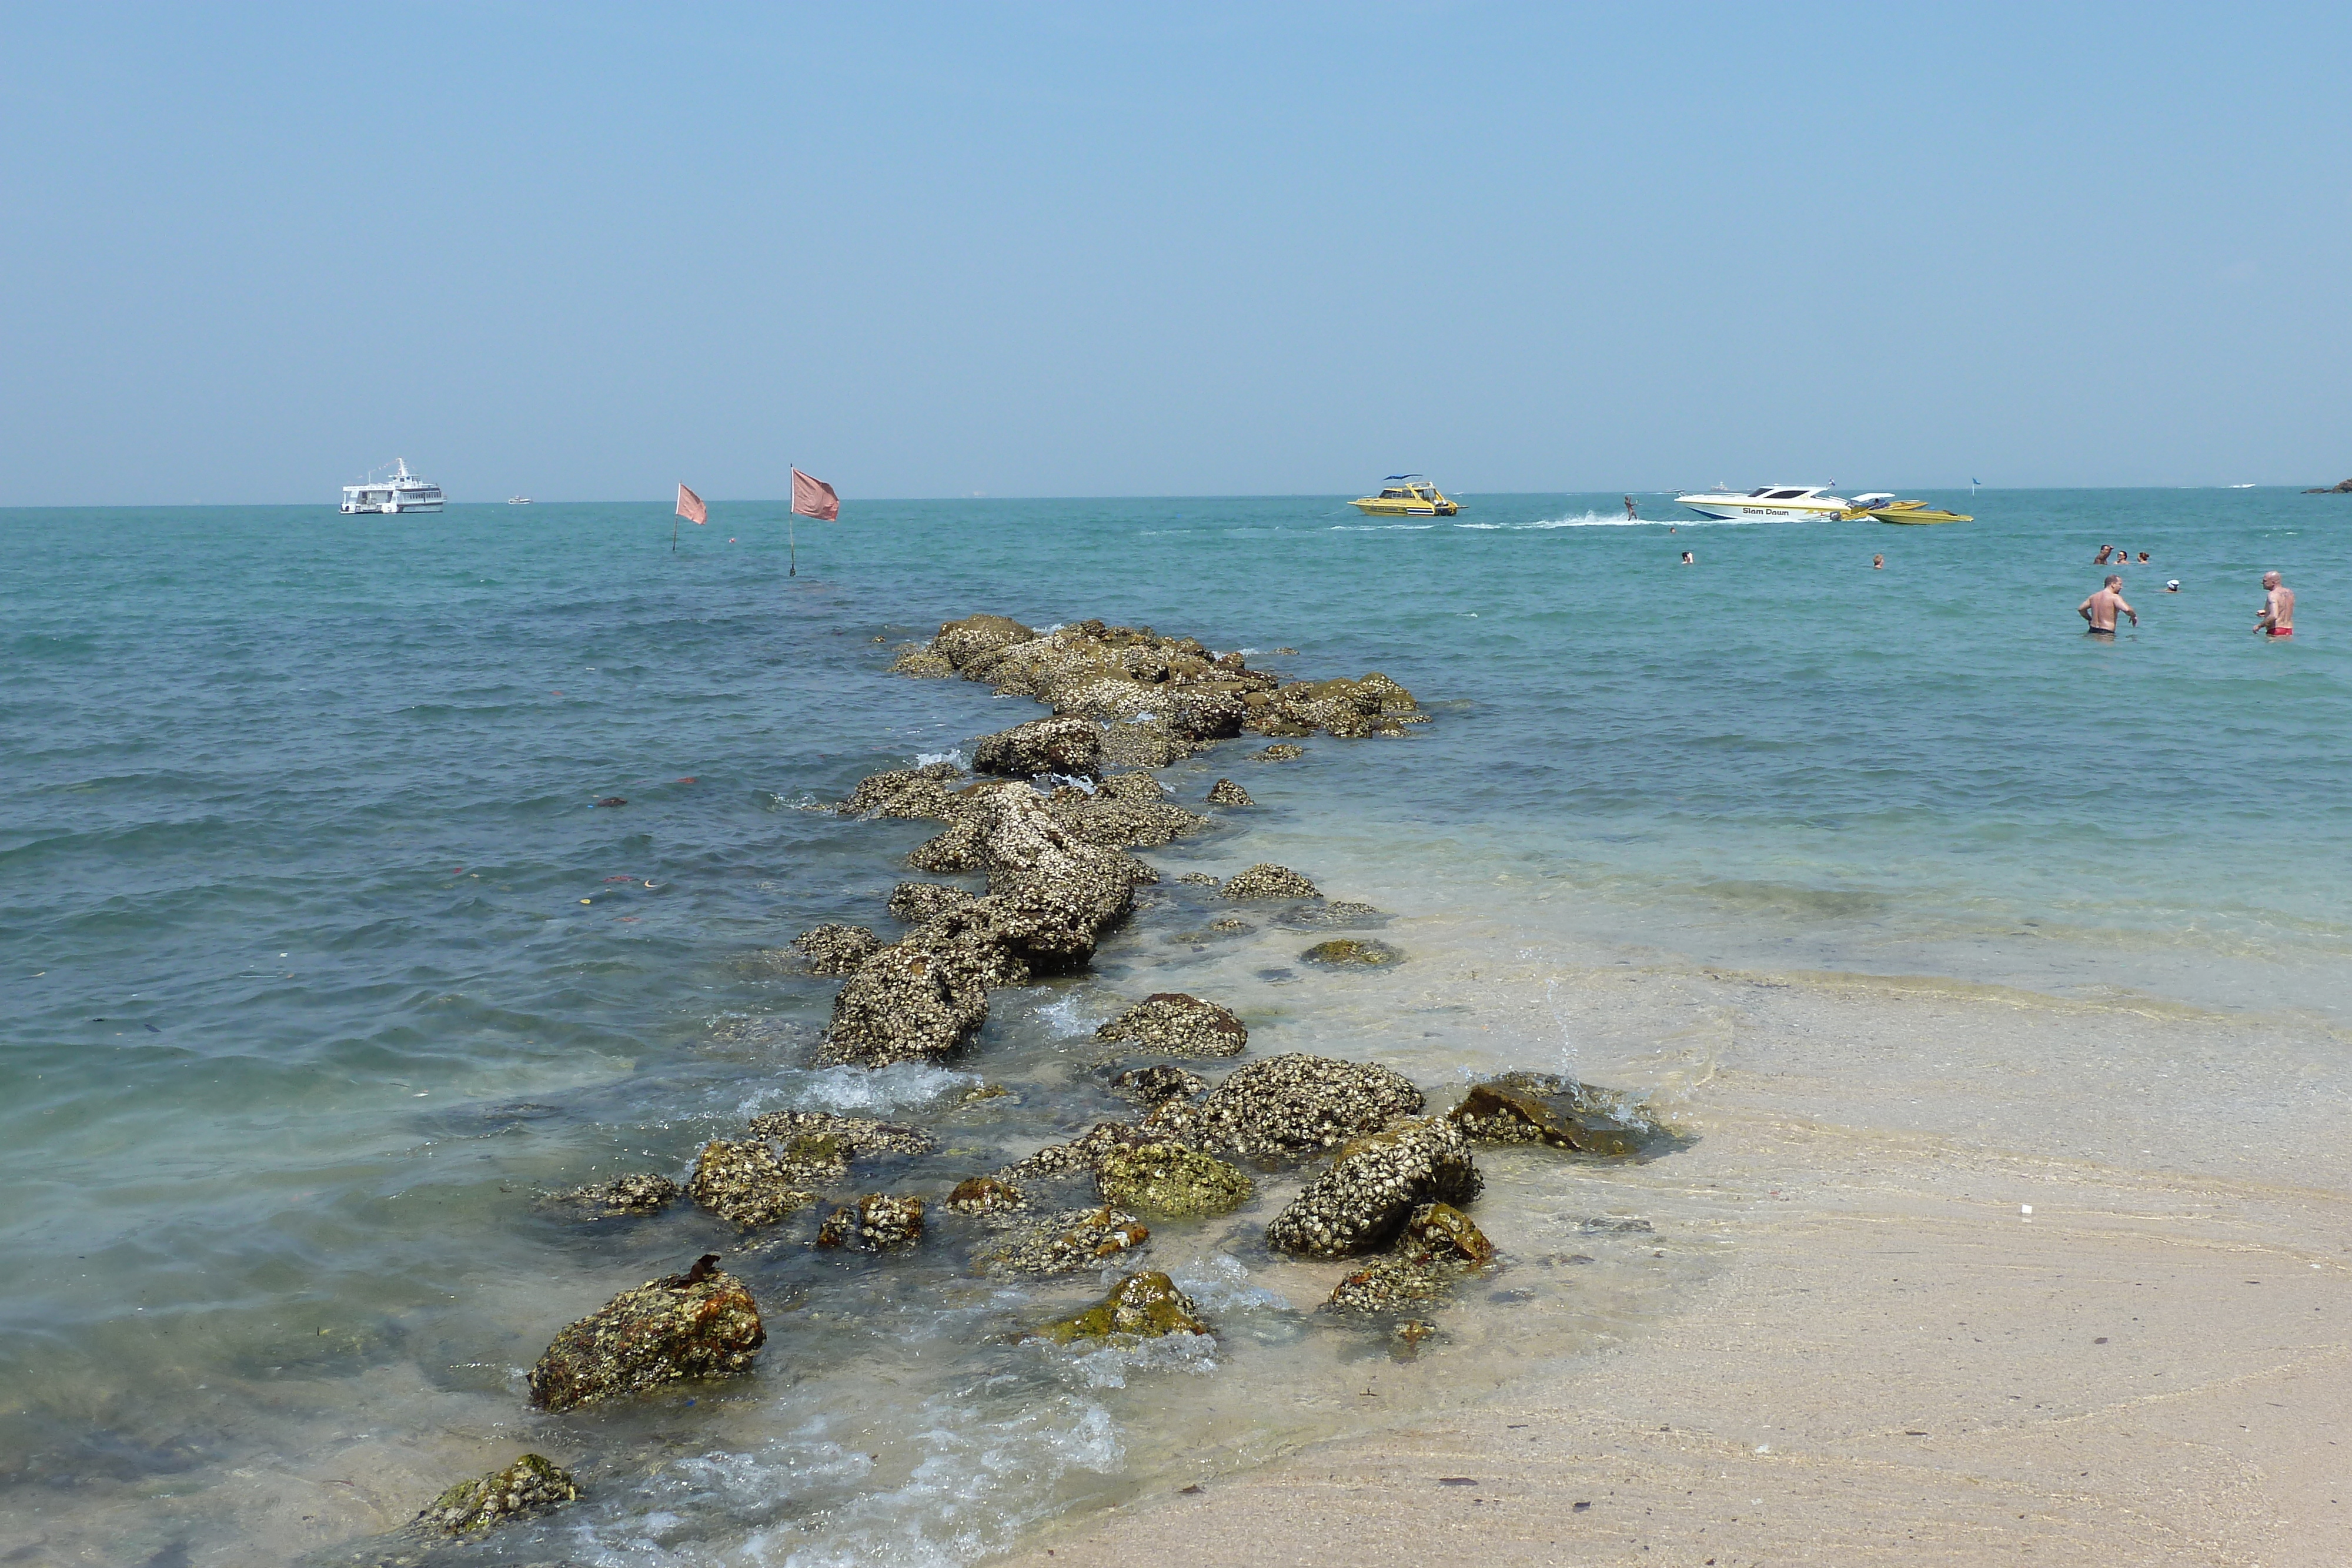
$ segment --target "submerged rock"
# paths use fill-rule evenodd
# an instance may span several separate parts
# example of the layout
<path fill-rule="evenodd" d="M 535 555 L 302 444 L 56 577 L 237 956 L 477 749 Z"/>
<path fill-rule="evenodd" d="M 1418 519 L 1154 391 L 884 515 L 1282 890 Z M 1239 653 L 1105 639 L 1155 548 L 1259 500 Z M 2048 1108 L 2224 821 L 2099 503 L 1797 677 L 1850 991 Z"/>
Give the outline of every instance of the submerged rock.
<path fill-rule="evenodd" d="M 1240 807 L 1255 806 L 1254 800 L 1244 788 L 1229 779 L 1220 778 L 1212 785 L 1205 797 L 1209 803 L 1226 806 Z"/>
<path fill-rule="evenodd" d="M 1462 1204 L 1474 1199 L 1483 1185 L 1458 1125 L 1433 1116 L 1353 1140 L 1341 1148 L 1332 1166 L 1315 1179 L 1267 1226 L 1266 1241 L 1276 1249 L 1315 1256 L 1347 1256 L 1381 1250 L 1399 1237 L 1418 1207 L 1429 1203 Z"/>
<path fill-rule="evenodd" d="M 1377 929 L 1385 926 L 1391 917 L 1386 913 L 1370 904 L 1354 901 L 1336 900 L 1295 904 L 1276 916 L 1283 925 L 1302 929 Z"/>
<path fill-rule="evenodd" d="M 1202 884 L 1211 886 L 1221 886 L 1221 879 L 1213 874 L 1200 872 L 1182 873 L 1176 880 L 1181 883 Z"/>
<path fill-rule="evenodd" d="M 702 1151 L 687 1189 L 696 1205 L 745 1229 L 771 1225 L 819 1201 L 818 1195 L 799 1186 L 771 1148 L 765 1143 L 711 1140 Z"/>
<path fill-rule="evenodd" d="M 888 911 L 895 917 L 911 925 L 919 925 L 948 913 L 968 907 L 979 895 L 963 888 L 945 883 L 917 882 L 904 882 L 898 884 L 887 904 Z"/>
<path fill-rule="evenodd" d="M 680 1195 L 678 1184 L 666 1176 L 650 1173 L 634 1173 L 548 1195 L 546 1202 L 583 1210 L 592 1218 L 652 1214 L 667 1206 Z"/>
<path fill-rule="evenodd" d="M 1410 1215 L 1399 1242 L 1400 1253 L 1475 1267 L 1494 1261 L 1496 1249 L 1473 1219 L 1448 1202 L 1433 1202 L 1419 1206 Z"/>
<path fill-rule="evenodd" d="M 1184 1069 L 1169 1063 L 1122 1071 L 1110 1081 L 1112 1089 L 1136 1097 L 1150 1107 L 1172 1100 L 1191 1100 L 1204 1094 L 1209 1087 L 1207 1081 Z"/>
<path fill-rule="evenodd" d="M 1205 1334 L 1210 1332 L 1192 1300 L 1177 1288 L 1168 1274 L 1154 1271 L 1131 1274 L 1120 1280 L 1101 1302 L 1073 1318 L 1048 1324 L 1037 1335 L 1063 1345 L 1076 1342 L 1153 1338 L 1173 1333 Z"/>
<path fill-rule="evenodd" d="M 1314 945 L 1300 955 L 1303 961 L 1331 967 L 1384 967 L 1404 961 L 1405 955 L 1401 949 L 1381 941 L 1362 938 L 1336 938 Z"/>
<path fill-rule="evenodd" d="M 1563 1076 L 1514 1071 L 1474 1086 L 1448 1115 L 1473 1140 L 1494 1143 L 1540 1143 L 1555 1147 L 1618 1158 L 1638 1157 L 1646 1143 L 1663 1134 L 1612 1092 L 1597 1090 Z"/>
<path fill-rule="evenodd" d="M 1380 1065 L 1296 1053 L 1263 1059 L 1236 1070 L 1197 1105 L 1171 1101 L 1144 1118 L 1145 1131 L 1200 1147 L 1227 1149 L 1249 1157 L 1296 1157 L 1317 1153 L 1421 1111 L 1424 1103 L 1420 1091 L 1400 1074 Z"/>
<path fill-rule="evenodd" d="M 797 936 L 792 946 L 807 958 L 810 972 L 824 976 L 838 976 L 852 973 L 883 946 L 876 934 L 866 927 L 851 925 L 827 925 L 815 927 Z"/>
<path fill-rule="evenodd" d="M 982 1270 L 999 1277 L 1045 1276 L 1094 1268 L 1146 1244 L 1151 1232 L 1137 1217 L 1110 1207 L 1066 1211 L 1012 1232 L 976 1256 L 975 1264 Z"/>
<path fill-rule="evenodd" d="M 980 773 L 1023 778 L 1046 774 L 1091 778 L 1097 772 L 1102 743 L 1101 730 L 1091 719 L 1067 715 L 1057 715 L 983 737 L 974 746 L 973 769 Z"/>
<path fill-rule="evenodd" d="M 1224 883 L 1222 890 L 1224 896 L 1233 899 L 1317 898 L 1321 896 L 1319 890 L 1306 877 L 1289 868 L 1261 862 L 1247 868 Z"/>
<path fill-rule="evenodd" d="M 545 1513 L 576 1500 L 581 1493 L 573 1477 L 541 1455 L 527 1452 L 505 1468 L 449 1487 L 415 1517 L 415 1525 L 427 1531 L 457 1537 L 477 1534 L 502 1522 Z"/>
<path fill-rule="evenodd" d="M 1193 1057 L 1235 1056 L 1246 1049 L 1247 1028 L 1227 1009 L 1184 993 L 1155 993 L 1097 1029 L 1096 1038 L 1108 1041 L 1126 1041 L 1162 1054 Z"/>
<path fill-rule="evenodd" d="M 1019 1211 L 1028 1207 L 1027 1196 L 1013 1183 L 997 1177 L 982 1176 L 968 1178 L 958 1185 L 945 1200 L 945 1207 L 955 1213 L 982 1216 Z"/>
<path fill-rule="evenodd" d="M 896 1198 L 877 1192 L 861 1197 L 855 1205 L 837 1207 L 822 1223 L 814 1242 L 821 1248 L 848 1247 L 874 1250 L 901 1249 L 919 1243 L 925 1226 L 925 1203 L 920 1197 Z"/>
<path fill-rule="evenodd" d="M 755 1137 L 789 1143 L 796 1139 L 822 1138 L 835 1141 L 851 1158 L 880 1154 L 920 1155 L 934 1152 L 938 1146 L 936 1137 L 920 1128 L 874 1119 L 813 1111 L 779 1111 L 755 1116 L 748 1125 Z"/>
<path fill-rule="evenodd" d="M 687 1273 L 669 1275 L 617 1295 L 606 1306 L 562 1329 L 527 1376 L 533 1405 L 559 1412 L 685 1379 L 740 1376 L 751 1372 L 766 1336 L 756 1304 L 743 1282 L 717 1269 L 717 1255 L 706 1255 Z"/>
<path fill-rule="evenodd" d="M 1460 1270 L 1427 1258 L 1391 1256 L 1379 1257 L 1342 1278 L 1325 1304 L 1326 1310 L 1341 1312 L 1383 1314 L 1434 1303 L 1448 1294 Z"/>
<path fill-rule="evenodd" d="M 1199 1218 L 1232 1212 L 1250 1198 L 1254 1186 L 1247 1174 L 1221 1159 L 1171 1143 L 1157 1143 L 1108 1151 L 1096 1166 L 1097 1189 L 1106 1203 L 1154 1218 Z"/>
<path fill-rule="evenodd" d="M 1284 761 L 1297 759 L 1304 756 L 1304 748 L 1295 744 L 1282 742 L 1267 746 L 1247 756 L 1244 760 L 1261 761 Z"/>
<path fill-rule="evenodd" d="M 1066 1144 L 1047 1145 L 1005 1168 L 1003 1175 L 1010 1179 L 1047 1178 L 1091 1172 L 1097 1168 L 1103 1157 L 1113 1150 L 1132 1147 L 1156 1141 L 1152 1135 L 1133 1124 L 1108 1122 L 1098 1124 L 1079 1138 Z"/>

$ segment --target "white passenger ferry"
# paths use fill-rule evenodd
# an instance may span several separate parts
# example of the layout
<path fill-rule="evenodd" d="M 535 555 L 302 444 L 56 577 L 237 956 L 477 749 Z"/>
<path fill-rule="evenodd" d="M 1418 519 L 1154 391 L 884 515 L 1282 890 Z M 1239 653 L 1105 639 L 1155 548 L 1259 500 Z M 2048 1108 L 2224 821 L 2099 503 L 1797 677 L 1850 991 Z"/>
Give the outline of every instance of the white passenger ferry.
<path fill-rule="evenodd" d="M 374 469 L 360 483 L 343 486 L 341 512 L 346 515 L 370 513 L 440 512 L 445 501 L 441 488 L 409 473 L 403 459 L 396 460 L 388 477 L 378 478 L 385 470 Z"/>

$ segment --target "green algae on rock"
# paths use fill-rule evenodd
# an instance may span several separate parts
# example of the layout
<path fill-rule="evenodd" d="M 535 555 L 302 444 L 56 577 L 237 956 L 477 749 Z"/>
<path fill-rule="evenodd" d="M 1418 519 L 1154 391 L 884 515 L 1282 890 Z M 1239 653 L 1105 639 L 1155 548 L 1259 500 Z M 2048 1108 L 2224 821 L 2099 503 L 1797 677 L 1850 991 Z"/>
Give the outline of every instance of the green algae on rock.
<path fill-rule="evenodd" d="M 717 1268 L 717 1255 L 705 1255 L 690 1270 L 652 1281 L 617 1295 L 602 1309 L 562 1328 L 527 1376 L 532 1404 L 558 1412 L 688 1379 L 736 1377 L 750 1374 L 766 1337 L 757 1305 L 744 1283 Z"/>
<path fill-rule="evenodd" d="M 814 1244 L 821 1248 L 851 1248 L 871 1250 L 893 1250 L 913 1247 L 920 1241 L 925 1225 L 925 1202 L 919 1197 L 895 1198 L 877 1192 L 861 1197 L 855 1205 L 837 1207 L 822 1222 Z"/>
<path fill-rule="evenodd" d="M 1097 1040 L 1129 1042 L 1161 1054 L 1190 1057 L 1213 1057 L 1240 1054 L 1247 1046 L 1248 1031 L 1237 1016 L 1223 1007 L 1184 993 L 1155 993 L 1097 1029 Z"/>
<path fill-rule="evenodd" d="M 1404 960 L 1405 955 L 1401 949 L 1383 942 L 1363 938 L 1335 938 L 1314 945 L 1299 955 L 1303 961 L 1328 967 L 1381 967 L 1392 966 Z"/>
<path fill-rule="evenodd" d="M 653 1214 L 677 1199 L 681 1190 L 677 1184 L 667 1176 L 650 1173 L 628 1173 L 610 1179 L 547 1195 L 544 1203 L 583 1210 L 588 1219 Z"/>
<path fill-rule="evenodd" d="M 849 974 L 882 946 L 879 937 L 866 927 L 853 925 L 838 924 L 817 926 L 798 936 L 792 946 L 807 958 L 810 972 L 822 976 L 838 976 Z"/>
<path fill-rule="evenodd" d="M 1562 1076 L 1515 1071 L 1474 1086 L 1448 1115 L 1473 1140 L 1493 1143 L 1540 1143 L 1553 1147 L 1617 1158 L 1637 1158 L 1648 1145 L 1672 1137 L 1618 1093 L 1591 1087 Z"/>
<path fill-rule="evenodd" d="M 1311 881 L 1288 868 L 1269 862 L 1260 862 L 1252 865 L 1225 883 L 1221 889 L 1224 896 L 1233 899 L 1318 898 L 1323 895 Z"/>
<path fill-rule="evenodd" d="M 573 1477 L 542 1456 L 527 1452 L 505 1468 L 449 1487 L 415 1517 L 415 1525 L 425 1531 L 456 1537 L 476 1534 L 500 1523 L 544 1513 L 576 1500 L 581 1493 Z"/>
<path fill-rule="evenodd" d="M 744 1229 L 771 1225 L 819 1201 L 818 1194 L 795 1185 L 793 1175 L 766 1143 L 712 1140 L 703 1148 L 687 1189 L 695 1204 Z"/>
<path fill-rule="evenodd" d="M 1097 1189 L 1106 1203 L 1154 1218 L 1201 1218 L 1231 1212 L 1248 1200 L 1254 1191 L 1250 1177 L 1237 1167 L 1213 1156 L 1167 1142 L 1108 1151 L 1096 1167 Z"/>
<path fill-rule="evenodd" d="M 1107 1207 L 1066 1211 L 1013 1231 L 975 1256 L 975 1267 L 981 1271 L 1002 1278 L 1054 1275 L 1094 1268 L 1147 1243 L 1151 1232 L 1135 1215 Z"/>
<path fill-rule="evenodd" d="M 1411 1213 L 1397 1246 L 1400 1253 L 1479 1267 L 1494 1261 L 1496 1254 L 1493 1244 L 1468 1216 L 1449 1203 L 1434 1202 L 1419 1206 Z"/>
<path fill-rule="evenodd" d="M 1046 1325 L 1036 1336 L 1062 1345 L 1084 1341 L 1108 1343 L 1160 1337 L 1172 1333 L 1207 1334 L 1210 1331 L 1194 1304 L 1164 1272 L 1148 1271 L 1127 1275 L 1117 1283 L 1101 1302 L 1074 1317 Z"/>
<path fill-rule="evenodd" d="M 1276 1250 L 1334 1258 L 1379 1251 L 1399 1237 L 1417 1207 L 1427 1203 L 1464 1204 L 1475 1199 L 1483 1184 L 1458 1124 L 1431 1116 L 1355 1139 L 1341 1147 L 1331 1166 L 1316 1177 L 1267 1227 L 1266 1240 Z"/>
<path fill-rule="evenodd" d="M 1294 1158 L 1317 1153 L 1421 1111 L 1425 1102 L 1412 1082 L 1382 1065 L 1290 1052 L 1239 1067 L 1197 1104 L 1172 1101 L 1158 1105 L 1140 1124 L 1150 1136 L 1207 1149 L 1229 1150 L 1249 1158 Z"/>
<path fill-rule="evenodd" d="M 1099 1123 L 1078 1138 L 1062 1145 L 1048 1145 L 1006 1167 L 1000 1174 L 1007 1179 L 1046 1178 L 1092 1172 L 1109 1151 L 1159 1141 L 1138 1124 L 1116 1122 Z"/>

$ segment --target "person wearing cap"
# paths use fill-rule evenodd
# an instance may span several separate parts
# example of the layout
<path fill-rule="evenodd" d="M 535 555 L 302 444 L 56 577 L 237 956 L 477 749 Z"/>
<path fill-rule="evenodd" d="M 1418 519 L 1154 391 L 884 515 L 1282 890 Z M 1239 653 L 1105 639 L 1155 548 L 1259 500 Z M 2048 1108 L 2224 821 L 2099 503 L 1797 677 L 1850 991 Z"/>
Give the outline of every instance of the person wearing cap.
<path fill-rule="evenodd" d="M 2264 606 L 2258 617 L 2253 629 L 2273 638 L 2292 638 L 2294 592 L 2284 583 L 2279 572 L 2273 570 L 2264 574 L 2261 581 L 2265 591 Z"/>
<path fill-rule="evenodd" d="M 2180 590 L 2180 583 L 2179 580 L 2168 580 L 2165 585 L 2165 591 L 2169 593 L 2178 593 Z"/>

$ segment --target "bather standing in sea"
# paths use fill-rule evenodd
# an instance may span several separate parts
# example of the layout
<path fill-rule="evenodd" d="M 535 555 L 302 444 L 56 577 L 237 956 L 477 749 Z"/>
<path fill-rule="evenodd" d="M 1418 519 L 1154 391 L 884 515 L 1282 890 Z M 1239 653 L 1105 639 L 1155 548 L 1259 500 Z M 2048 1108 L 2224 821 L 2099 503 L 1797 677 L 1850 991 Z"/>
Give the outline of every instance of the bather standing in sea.
<path fill-rule="evenodd" d="M 2254 630 L 2273 638 L 2289 638 L 2293 637 L 2294 591 L 2284 585 L 2279 573 L 2274 570 L 2265 573 L 2262 580 L 2265 593 L 2264 605 L 2255 622 Z"/>
<path fill-rule="evenodd" d="M 2137 613 L 2123 599 L 2120 590 L 2121 575 L 2109 574 L 2102 587 L 2077 607 L 2079 612 L 2088 623 L 2087 634 L 2112 637 L 2116 633 L 2116 617 L 2119 610 L 2137 628 Z"/>

